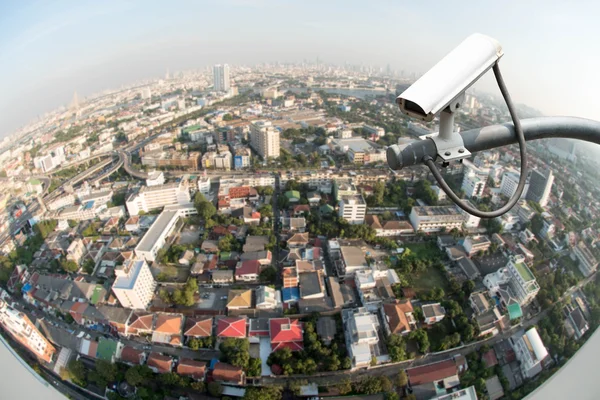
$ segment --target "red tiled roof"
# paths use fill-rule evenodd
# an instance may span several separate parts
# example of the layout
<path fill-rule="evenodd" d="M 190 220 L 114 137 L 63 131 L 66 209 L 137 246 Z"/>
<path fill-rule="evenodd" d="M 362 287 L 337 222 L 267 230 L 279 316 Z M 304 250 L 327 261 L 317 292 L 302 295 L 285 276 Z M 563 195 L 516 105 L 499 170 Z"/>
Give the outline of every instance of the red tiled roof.
<path fill-rule="evenodd" d="M 125 362 L 137 365 L 139 365 L 141 361 L 141 357 L 143 353 L 143 351 L 141 351 L 129 346 L 125 346 L 122 350 L 120 359 Z"/>
<path fill-rule="evenodd" d="M 405 301 L 393 303 L 387 303 L 383 305 L 384 311 L 388 319 L 388 323 L 390 327 L 391 332 L 396 334 L 405 332 L 410 330 L 410 325 L 406 313 L 412 313 L 413 309 L 412 305 L 409 300 L 405 300 Z"/>
<path fill-rule="evenodd" d="M 297 205 L 293 207 L 293 211 L 294 213 L 303 212 L 310 212 L 310 206 L 306 204 L 302 205 Z"/>
<path fill-rule="evenodd" d="M 226 337 L 245 338 L 247 329 L 247 322 L 245 318 L 239 317 L 224 317 L 218 319 L 217 326 L 217 337 Z"/>
<path fill-rule="evenodd" d="M 495 353 L 493 349 L 491 349 L 484 354 L 483 353 L 482 358 L 487 368 L 490 368 L 498 364 L 498 361 Z"/>
<path fill-rule="evenodd" d="M 177 374 L 185 376 L 190 376 L 195 379 L 203 379 L 205 375 L 206 371 L 206 363 L 197 361 L 190 359 L 185 358 L 181 358 L 177 367 Z"/>
<path fill-rule="evenodd" d="M 217 268 L 218 257 L 214 256 L 204 264 L 204 270 L 207 271 L 211 271 Z"/>
<path fill-rule="evenodd" d="M 184 336 L 204 337 L 208 337 L 212 335 L 213 318 L 209 317 L 207 318 L 187 318 L 184 331 Z"/>
<path fill-rule="evenodd" d="M 257 260 L 246 260 L 248 261 L 243 261 L 237 264 L 235 275 L 237 276 L 250 275 L 254 274 L 258 275 L 260 272 L 260 262 Z"/>
<path fill-rule="evenodd" d="M 173 360 L 171 357 L 162 355 L 157 353 L 152 352 L 149 356 L 147 360 L 147 364 L 149 367 L 153 367 L 157 369 L 161 373 L 166 373 L 171 371 Z"/>
<path fill-rule="evenodd" d="M 84 311 L 88 308 L 88 303 L 77 302 L 72 305 L 72 306 L 69 311 L 70 314 L 73 318 L 79 325 L 83 324 L 83 319 L 82 321 Z"/>
<path fill-rule="evenodd" d="M 156 332 L 170 334 L 181 334 L 182 315 L 159 314 L 157 318 L 154 331 Z"/>
<path fill-rule="evenodd" d="M 220 362 L 214 366 L 212 377 L 216 381 L 221 381 L 232 382 L 236 383 L 242 381 L 243 371 L 241 367 L 236 367 L 226 363 Z"/>
<path fill-rule="evenodd" d="M 292 320 L 288 318 L 273 318 L 269 320 L 269 326 L 272 350 L 274 351 L 280 348 L 287 347 L 294 351 L 303 349 L 303 335 L 302 324 L 297 320 Z"/>
<path fill-rule="evenodd" d="M 154 314 L 147 314 L 143 315 L 137 314 L 133 314 L 128 324 L 130 328 L 140 329 L 145 330 L 152 330 Z"/>
<path fill-rule="evenodd" d="M 405 370 L 406 371 L 411 385 L 419 385 L 427 383 L 432 383 L 458 374 L 458 370 L 453 359 L 426 365 Z"/>

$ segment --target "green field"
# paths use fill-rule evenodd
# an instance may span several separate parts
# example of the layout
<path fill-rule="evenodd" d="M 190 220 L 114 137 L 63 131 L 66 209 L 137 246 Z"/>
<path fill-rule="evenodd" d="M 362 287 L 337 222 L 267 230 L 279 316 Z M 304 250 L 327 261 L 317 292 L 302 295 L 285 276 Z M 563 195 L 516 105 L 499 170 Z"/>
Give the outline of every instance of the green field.
<path fill-rule="evenodd" d="M 442 271 L 434 267 L 430 267 L 425 272 L 418 275 L 414 274 L 411 276 L 412 286 L 418 296 L 423 293 L 427 292 L 436 287 L 440 287 L 446 292 L 448 292 L 448 282 Z M 443 259 L 444 254 L 439 249 L 433 242 L 427 242 L 423 243 L 416 243 L 406 244 L 404 247 L 408 249 L 420 259 L 425 259 L 438 258 Z"/>

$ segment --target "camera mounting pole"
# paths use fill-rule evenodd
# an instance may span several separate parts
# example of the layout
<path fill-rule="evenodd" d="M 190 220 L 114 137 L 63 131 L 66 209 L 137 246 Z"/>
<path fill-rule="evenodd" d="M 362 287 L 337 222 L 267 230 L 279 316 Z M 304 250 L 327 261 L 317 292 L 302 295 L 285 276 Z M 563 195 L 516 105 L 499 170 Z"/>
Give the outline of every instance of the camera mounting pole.
<path fill-rule="evenodd" d="M 444 110 L 440 113 L 439 120 L 439 132 L 422 136 L 423 140 L 431 139 L 435 143 L 437 150 L 437 155 L 445 162 L 464 159 L 468 157 L 472 154 L 465 148 L 463 139 L 459 132 L 454 132 L 454 127 L 455 113 L 464 99 L 464 95 L 454 101 Z"/>

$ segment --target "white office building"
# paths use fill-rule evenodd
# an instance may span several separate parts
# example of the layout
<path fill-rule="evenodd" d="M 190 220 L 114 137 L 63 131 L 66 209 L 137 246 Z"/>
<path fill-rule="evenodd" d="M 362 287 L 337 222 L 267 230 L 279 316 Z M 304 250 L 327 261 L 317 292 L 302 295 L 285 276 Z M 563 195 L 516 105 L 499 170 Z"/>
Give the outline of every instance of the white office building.
<path fill-rule="evenodd" d="M 356 194 L 352 195 L 347 195 L 341 196 L 339 203 L 338 216 L 342 218 L 351 224 L 360 224 L 364 223 L 367 207 L 365 200 L 361 194 Z"/>
<path fill-rule="evenodd" d="M 203 176 L 198 179 L 198 188 L 199 192 L 205 195 L 209 194 L 210 193 L 211 185 L 211 181 L 210 177 L 206 176 Z"/>
<path fill-rule="evenodd" d="M 229 91 L 230 87 L 230 83 L 229 68 L 228 64 L 218 64 L 213 67 L 214 91 L 225 92 Z"/>
<path fill-rule="evenodd" d="M 499 292 L 503 291 L 507 294 L 507 298 L 503 300 L 511 299 L 517 302 L 523 307 L 531 302 L 539 292 L 540 288 L 533 274 L 527 265 L 525 264 L 523 256 L 512 256 L 506 266 L 493 273 L 486 275 L 482 281 L 492 296 L 496 296 Z"/>
<path fill-rule="evenodd" d="M 480 198 L 483 194 L 485 188 L 486 180 L 477 174 L 469 172 L 464 175 L 461 188 L 465 194 L 469 198 Z"/>
<path fill-rule="evenodd" d="M 271 157 L 278 158 L 280 154 L 280 132 L 273 127 L 270 121 L 253 121 L 250 127 L 250 144 L 259 155 L 264 159 Z"/>
<path fill-rule="evenodd" d="M 465 219 L 462 213 L 454 206 L 416 206 L 412 208 L 409 219 L 416 232 L 437 232 L 445 228 L 448 232 L 449 231 L 455 228 L 460 229 Z"/>
<path fill-rule="evenodd" d="M 179 183 L 173 183 L 162 185 L 144 187 L 136 194 L 132 194 L 126 202 L 127 211 L 131 216 L 138 215 L 140 211 L 149 212 L 149 211 L 162 208 L 168 205 L 183 204 L 188 204 L 191 200 L 190 193 L 187 180 L 183 180 Z"/>
<path fill-rule="evenodd" d="M 138 244 L 135 249 L 136 256 L 149 262 L 154 262 L 158 252 L 165 244 L 167 239 L 175 229 L 179 218 L 179 213 L 176 211 L 163 211 L 154 222 Z"/>
<path fill-rule="evenodd" d="M 116 278 L 112 288 L 113 292 L 123 308 L 138 309 L 146 309 L 150 303 L 152 299 L 157 285 L 155 281 L 148 265 L 145 260 L 126 260 L 124 264 L 115 269 L 115 274 Z"/>
<path fill-rule="evenodd" d="M 511 342 L 517 358 L 520 362 L 521 371 L 524 377 L 529 378 L 533 377 L 542 371 L 542 361 L 548 356 L 548 352 L 545 347 L 535 327 L 533 327 L 524 333 L 522 331 L 511 338 Z"/>

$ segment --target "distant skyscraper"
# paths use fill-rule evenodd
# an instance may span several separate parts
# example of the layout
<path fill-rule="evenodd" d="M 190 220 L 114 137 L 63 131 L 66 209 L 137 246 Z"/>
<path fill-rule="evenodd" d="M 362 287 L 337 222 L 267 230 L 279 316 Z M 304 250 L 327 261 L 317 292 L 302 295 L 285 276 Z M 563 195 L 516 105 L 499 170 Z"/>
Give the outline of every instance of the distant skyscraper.
<path fill-rule="evenodd" d="M 550 169 L 546 175 L 539 172 L 533 169 L 530 176 L 529 187 L 526 197 L 528 200 L 537 201 L 543 208 L 547 205 L 554 179 L 552 171 Z"/>
<path fill-rule="evenodd" d="M 214 83 L 214 90 L 217 91 L 226 92 L 229 90 L 230 86 L 229 68 L 228 64 L 218 64 L 213 67 Z"/>

